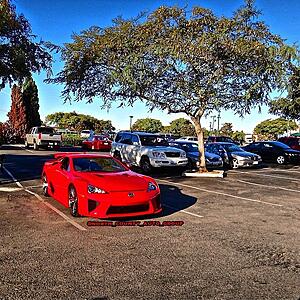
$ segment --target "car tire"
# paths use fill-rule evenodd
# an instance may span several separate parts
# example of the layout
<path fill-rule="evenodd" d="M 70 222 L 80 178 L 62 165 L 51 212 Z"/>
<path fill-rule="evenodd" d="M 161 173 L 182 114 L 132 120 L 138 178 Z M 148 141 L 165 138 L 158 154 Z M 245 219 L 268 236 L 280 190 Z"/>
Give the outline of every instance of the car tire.
<path fill-rule="evenodd" d="M 78 198 L 76 190 L 74 186 L 72 186 L 69 188 L 68 197 L 68 201 L 69 205 L 70 213 L 73 217 L 77 217 L 79 216 L 78 209 Z"/>
<path fill-rule="evenodd" d="M 33 148 L 34 150 L 38 151 L 39 149 L 39 147 L 37 143 L 35 142 L 37 141 L 34 141 Z"/>
<path fill-rule="evenodd" d="M 42 187 L 43 195 L 46 197 L 50 196 L 49 195 L 49 187 L 47 177 L 45 173 L 44 173 L 42 177 Z"/>
<path fill-rule="evenodd" d="M 233 159 L 230 163 L 230 167 L 233 169 L 237 169 L 238 167 L 238 160 L 237 159 Z"/>
<path fill-rule="evenodd" d="M 149 174 L 153 171 L 153 167 L 151 166 L 150 161 L 148 157 L 142 157 L 140 164 L 140 166 L 144 174 Z"/>
<path fill-rule="evenodd" d="M 188 162 L 185 168 L 187 170 L 191 170 L 195 169 L 194 166 L 194 165 L 193 161 L 189 158 L 188 157 Z"/>
<path fill-rule="evenodd" d="M 285 161 L 286 161 L 284 156 L 282 155 L 281 155 L 276 158 L 276 162 L 281 165 L 285 163 Z"/>
<path fill-rule="evenodd" d="M 28 149 L 29 147 L 29 145 L 27 141 L 25 139 L 25 148 Z"/>

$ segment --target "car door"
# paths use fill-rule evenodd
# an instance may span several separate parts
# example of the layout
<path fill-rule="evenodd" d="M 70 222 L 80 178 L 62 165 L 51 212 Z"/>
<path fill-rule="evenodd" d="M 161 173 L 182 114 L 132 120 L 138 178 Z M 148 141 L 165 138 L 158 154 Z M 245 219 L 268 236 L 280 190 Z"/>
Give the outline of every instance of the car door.
<path fill-rule="evenodd" d="M 131 139 L 132 145 L 128 145 L 129 152 L 128 155 L 129 160 L 132 164 L 137 165 L 138 165 L 141 158 L 141 153 L 140 149 L 141 145 L 139 137 L 135 134 L 131 134 Z"/>
<path fill-rule="evenodd" d="M 67 206 L 68 206 L 68 188 L 71 180 L 70 165 L 70 161 L 69 157 L 64 157 L 61 162 L 56 169 L 55 173 L 54 186 L 54 192 L 55 198 L 63 204 Z"/>
<path fill-rule="evenodd" d="M 130 133 L 123 133 L 122 138 L 120 142 L 122 146 L 121 147 L 121 153 L 122 161 L 129 162 L 130 162 L 130 153 L 132 144 L 131 135 Z"/>
<path fill-rule="evenodd" d="M 263 160 L 268 161 L 274 161 L 276 159 L 278 150 L 271 144 L 269 143 L 262 143 L 261 146 L 261 156 Z"/>

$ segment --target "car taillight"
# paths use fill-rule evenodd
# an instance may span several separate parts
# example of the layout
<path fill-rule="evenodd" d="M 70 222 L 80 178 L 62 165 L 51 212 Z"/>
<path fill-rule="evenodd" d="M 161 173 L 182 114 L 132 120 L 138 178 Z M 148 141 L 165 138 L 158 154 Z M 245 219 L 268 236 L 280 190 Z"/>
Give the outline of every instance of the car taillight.
<path fill-rule="evenodd" d="M 39 132 L 38 139 L 42 140 L 41 139 L 42 134 L 40 133 Z"/>

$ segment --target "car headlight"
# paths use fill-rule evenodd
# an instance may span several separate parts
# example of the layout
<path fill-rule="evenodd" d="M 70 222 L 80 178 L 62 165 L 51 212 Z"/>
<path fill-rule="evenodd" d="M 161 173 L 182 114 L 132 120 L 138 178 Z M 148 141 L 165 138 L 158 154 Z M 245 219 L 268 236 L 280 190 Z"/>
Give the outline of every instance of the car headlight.
<path fill-rule="evenodd" d="M 257 159 L 260 160 L 262 159 L 260 155 L 257 155 Z"/>
<path fill-rule="evenodd" d="M 147 192 L 153 191 L 157 189 L 156 185 L 155 185 L 151 182 L 149 182 L 148 185 Z"/>
<path fill-rule="evenodd" d="M 165 153 L 161 152 L 157 152 L 156 151 L 152 152 L 154 158 L 166 158 L 166 157 Z"/>
<path fill-rule="evenodd" d="M 180 158 L 186 158 L 186 153 L 185 152 L 181 152 L 180 154 Z"/>
<path fill-rule="evenodd" d="M 103 190 L 90 184 L 88 186 L 88 193 L 91 194 L 104 194 L 107 192 Z"/>

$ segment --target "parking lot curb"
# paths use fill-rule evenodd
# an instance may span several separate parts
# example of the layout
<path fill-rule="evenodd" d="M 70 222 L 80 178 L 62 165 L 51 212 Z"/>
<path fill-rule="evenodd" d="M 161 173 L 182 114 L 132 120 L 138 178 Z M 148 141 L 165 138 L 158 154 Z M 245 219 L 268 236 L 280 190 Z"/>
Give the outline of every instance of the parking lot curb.
<path fill-rule="evenodd" d="M 224 171 L 222 170 L 215 170 L 213 171 L 201 173 L 195 172 L 185 172 L 184 171 L 183 176 L 188 177 L 196 177 L 213 178 L 215 177 L 220 178 L 224 178 Z"/>

